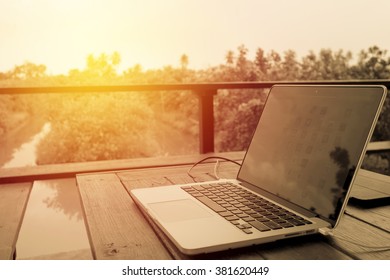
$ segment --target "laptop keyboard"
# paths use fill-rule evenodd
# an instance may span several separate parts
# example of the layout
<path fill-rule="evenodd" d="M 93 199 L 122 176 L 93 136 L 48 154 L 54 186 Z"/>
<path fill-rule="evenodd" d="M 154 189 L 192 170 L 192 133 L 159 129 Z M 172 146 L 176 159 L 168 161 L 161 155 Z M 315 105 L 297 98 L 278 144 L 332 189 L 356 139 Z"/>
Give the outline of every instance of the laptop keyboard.
<path fill-rule="evenodd" d="M 306 224 L 311 224 L 311 222 L 251 192 L 246 190 L 239 186 L 229 182 L 215 183 L 191 186 L 184 186 L 182 189 L 207 206 L 247 234 L 252 234 L 254 228 L 262 232 L 279 229 L 305 225 Z"/>

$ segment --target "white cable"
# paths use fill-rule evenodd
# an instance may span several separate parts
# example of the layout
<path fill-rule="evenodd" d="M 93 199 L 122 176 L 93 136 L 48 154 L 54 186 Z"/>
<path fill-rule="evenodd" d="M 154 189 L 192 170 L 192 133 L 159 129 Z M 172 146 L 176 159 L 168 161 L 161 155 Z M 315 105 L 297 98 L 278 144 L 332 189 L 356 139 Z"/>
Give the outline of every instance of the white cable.
<path fill-rule="evenodd" d="M 339 236 L 334 235 L 334 234 L 331 229 L 326 228 L 323 228 L 319 229 L 319 232 L 325 236 L 331 236 L 335 238 L 358 246 L 369 249 L 378 250 L 390 250 L 390 245 L 378 246 L 370 246 L 362 244 L 356 241 L 350 240 L 346 238 Z"/>
<path fill-rule="evenodd" d="M 217 180 L 221 179 L 220 178 L 218 175 L 218 170 L 220 162 L 218 158 L 214 166 L 214 175 Z"/>

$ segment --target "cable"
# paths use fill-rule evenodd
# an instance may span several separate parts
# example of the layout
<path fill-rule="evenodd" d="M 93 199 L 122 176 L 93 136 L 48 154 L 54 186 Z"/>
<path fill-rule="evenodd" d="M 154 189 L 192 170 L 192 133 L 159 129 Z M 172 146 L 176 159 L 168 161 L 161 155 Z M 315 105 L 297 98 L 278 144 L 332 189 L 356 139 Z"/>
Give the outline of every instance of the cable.
<path fill-rule="evenodd" d="M 217 180 L 221 179 L 220 178 L 218 175 L 218 170 L 220 161 L 218 158 L 214 166 L 214 175 Z"/>
<path fill-rule="evenodd" d="M 241 164 L 236 161 L 224 157 L 214 156 L 209 156 L 211 157 L 207 157 L 195 163 L 191 166 L 187 172 L 188 176 L 190 176 L 195 182 L 196 178 L 196 177 L 192 175 L 191 174 L 192 169 L 197 166 L 197 165 L 210 159 L 217 159 L 217 161 L 214 167 L 214 175 L 218 181 L 220 179 L 218 175 L 219 160 L 222 160 L 230 162 L 235 164 L 239 166 L 241 166 Z"/>
<path fill-rule="evenodd" d="M 343 237 L 334 235 L 332 231 L 329 229 L 319 229 L 319 232 L 325 236 L 331 236 L 337 239 L 359 246 L 363 248 L 370 249 L 372 249 L 372 251 L 389 251 L 390 249 L 390 245 L 380 246 L 371 246 L 359 243 L 359 242 L 351 240 L 348 239 Z"/>

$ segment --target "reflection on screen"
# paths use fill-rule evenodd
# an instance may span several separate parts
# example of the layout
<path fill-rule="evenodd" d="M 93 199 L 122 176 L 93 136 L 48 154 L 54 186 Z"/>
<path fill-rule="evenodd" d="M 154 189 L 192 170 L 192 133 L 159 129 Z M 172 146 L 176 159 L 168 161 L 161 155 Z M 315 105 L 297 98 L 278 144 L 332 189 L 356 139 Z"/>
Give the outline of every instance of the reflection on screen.
<path fill-rule="evenodd" d="M 315 93 L 314 88 L 292 87 L 275 87 L 270 94 L 239 174 L 240 179 L 314 212 L 325 218 L 332 220 L 336 219 L 363 148 L 382 97 L 382 90 L 376 90 L 372 93 L 367 94 L 368 89 L 334 88 L 325 90 L 325 88 Z"/>

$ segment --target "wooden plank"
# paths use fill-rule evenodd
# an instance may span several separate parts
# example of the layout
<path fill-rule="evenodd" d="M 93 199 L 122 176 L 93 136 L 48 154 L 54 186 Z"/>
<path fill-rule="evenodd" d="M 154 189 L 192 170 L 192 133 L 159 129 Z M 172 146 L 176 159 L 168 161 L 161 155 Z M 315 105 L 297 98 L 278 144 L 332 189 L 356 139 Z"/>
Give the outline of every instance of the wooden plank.
<path fill-rule="evenodd" d="M 360 169 L 355 180 L 353 187 L 351 191 L 351 197 L 362 200 L 368 200 L 388 198 L 390 197 L 390 176 L 388 176 L 374 172 L 362 169 Z"/>
<path fill-rule="evenodd" d="M 381 229 L 390 233 L 390 205 L 386 205 L 388 206 L 384 206 L 369 208 L 365 208 L 349 206 L 347 207 L 346 212 L 349 215 L 365 222 Z"/>
<path fill-rule="evenodd" d="M 390 233 L 372 226 L 371 225 L 345 214 L 338 227 L 333 231 L 334 236 L 328 238 L 333 246 L 337 247 L 345 253 L 356 259 L 377 260 L 390 260 Z"/>
<path fill-rule="evenodd" d="M 15 168 L 0 169 L 0 184 L 31 181 L 37 180 L 73 177 L 78 174 L 114 171 L 135 169 L 150 168 L 168 166 L 188 165 L 203 159 L 205 155 L 187 155 L 183 156 L 176 156 L 153 158 L 146 158 L 130 159 L 106 161 L 100 161 L 76 163 L 56 164 Z M 227 157 L 236 160 L 242 159 L 244 155 L 244 152 L 226 152 L 228 153 L 208 154 L 206 156 L 213 156 L 217 155 Z"/>
<path fill-rule="evenodd" d="M 15 253 L 16 243 L 23 218 L 29 195 L 32 187 L 32 183 L 23 183 L 21 184 L 12 184 L 0 185 L 0 259 L 12 259 Z"/>
<path fill-rule="evenodd" d="M 367 152 L 377 152 L 390 150 L 390 141 L 379 141 L 375 142 L 372 142 L 368 143 L 367 148 Z"/>
<path fill-rule="evenodd" d="M 77 176 L 77 180 L 84 210 L 86 225 L 90 240 L 93 255 L 95 259 L 171 259 L 171 257 L 163 246 L 154 232 L 145 222 L 144 218 L 123 186 L 118 178 L 115 174 L 99 174 L 95 175 L 83 175 Z"/>
<path fill-rule="evenodd" d="M 375 204 L 375 200 L 378 203 L 385 202 L 389 200 L 390 196 L 390 194 L 384 192 L 376 189 L 374 189 L 369 186 L 364 186 L 356 184 L 354 184 L 353 188 L 352 188 L 350 197 L 352 202 L 356 203 L 357 204 Z M 390 189 L 390 184 L 389 187 Z"/>
<path fill-rule="evenodd" d="M 291 238 L 257 246 L 258 251 L 265 259 L 280 260 L 340 260 L 351 259 L 351 257 L 329 244 L 325 238 L 319 234 L 311 235 Z"/>

